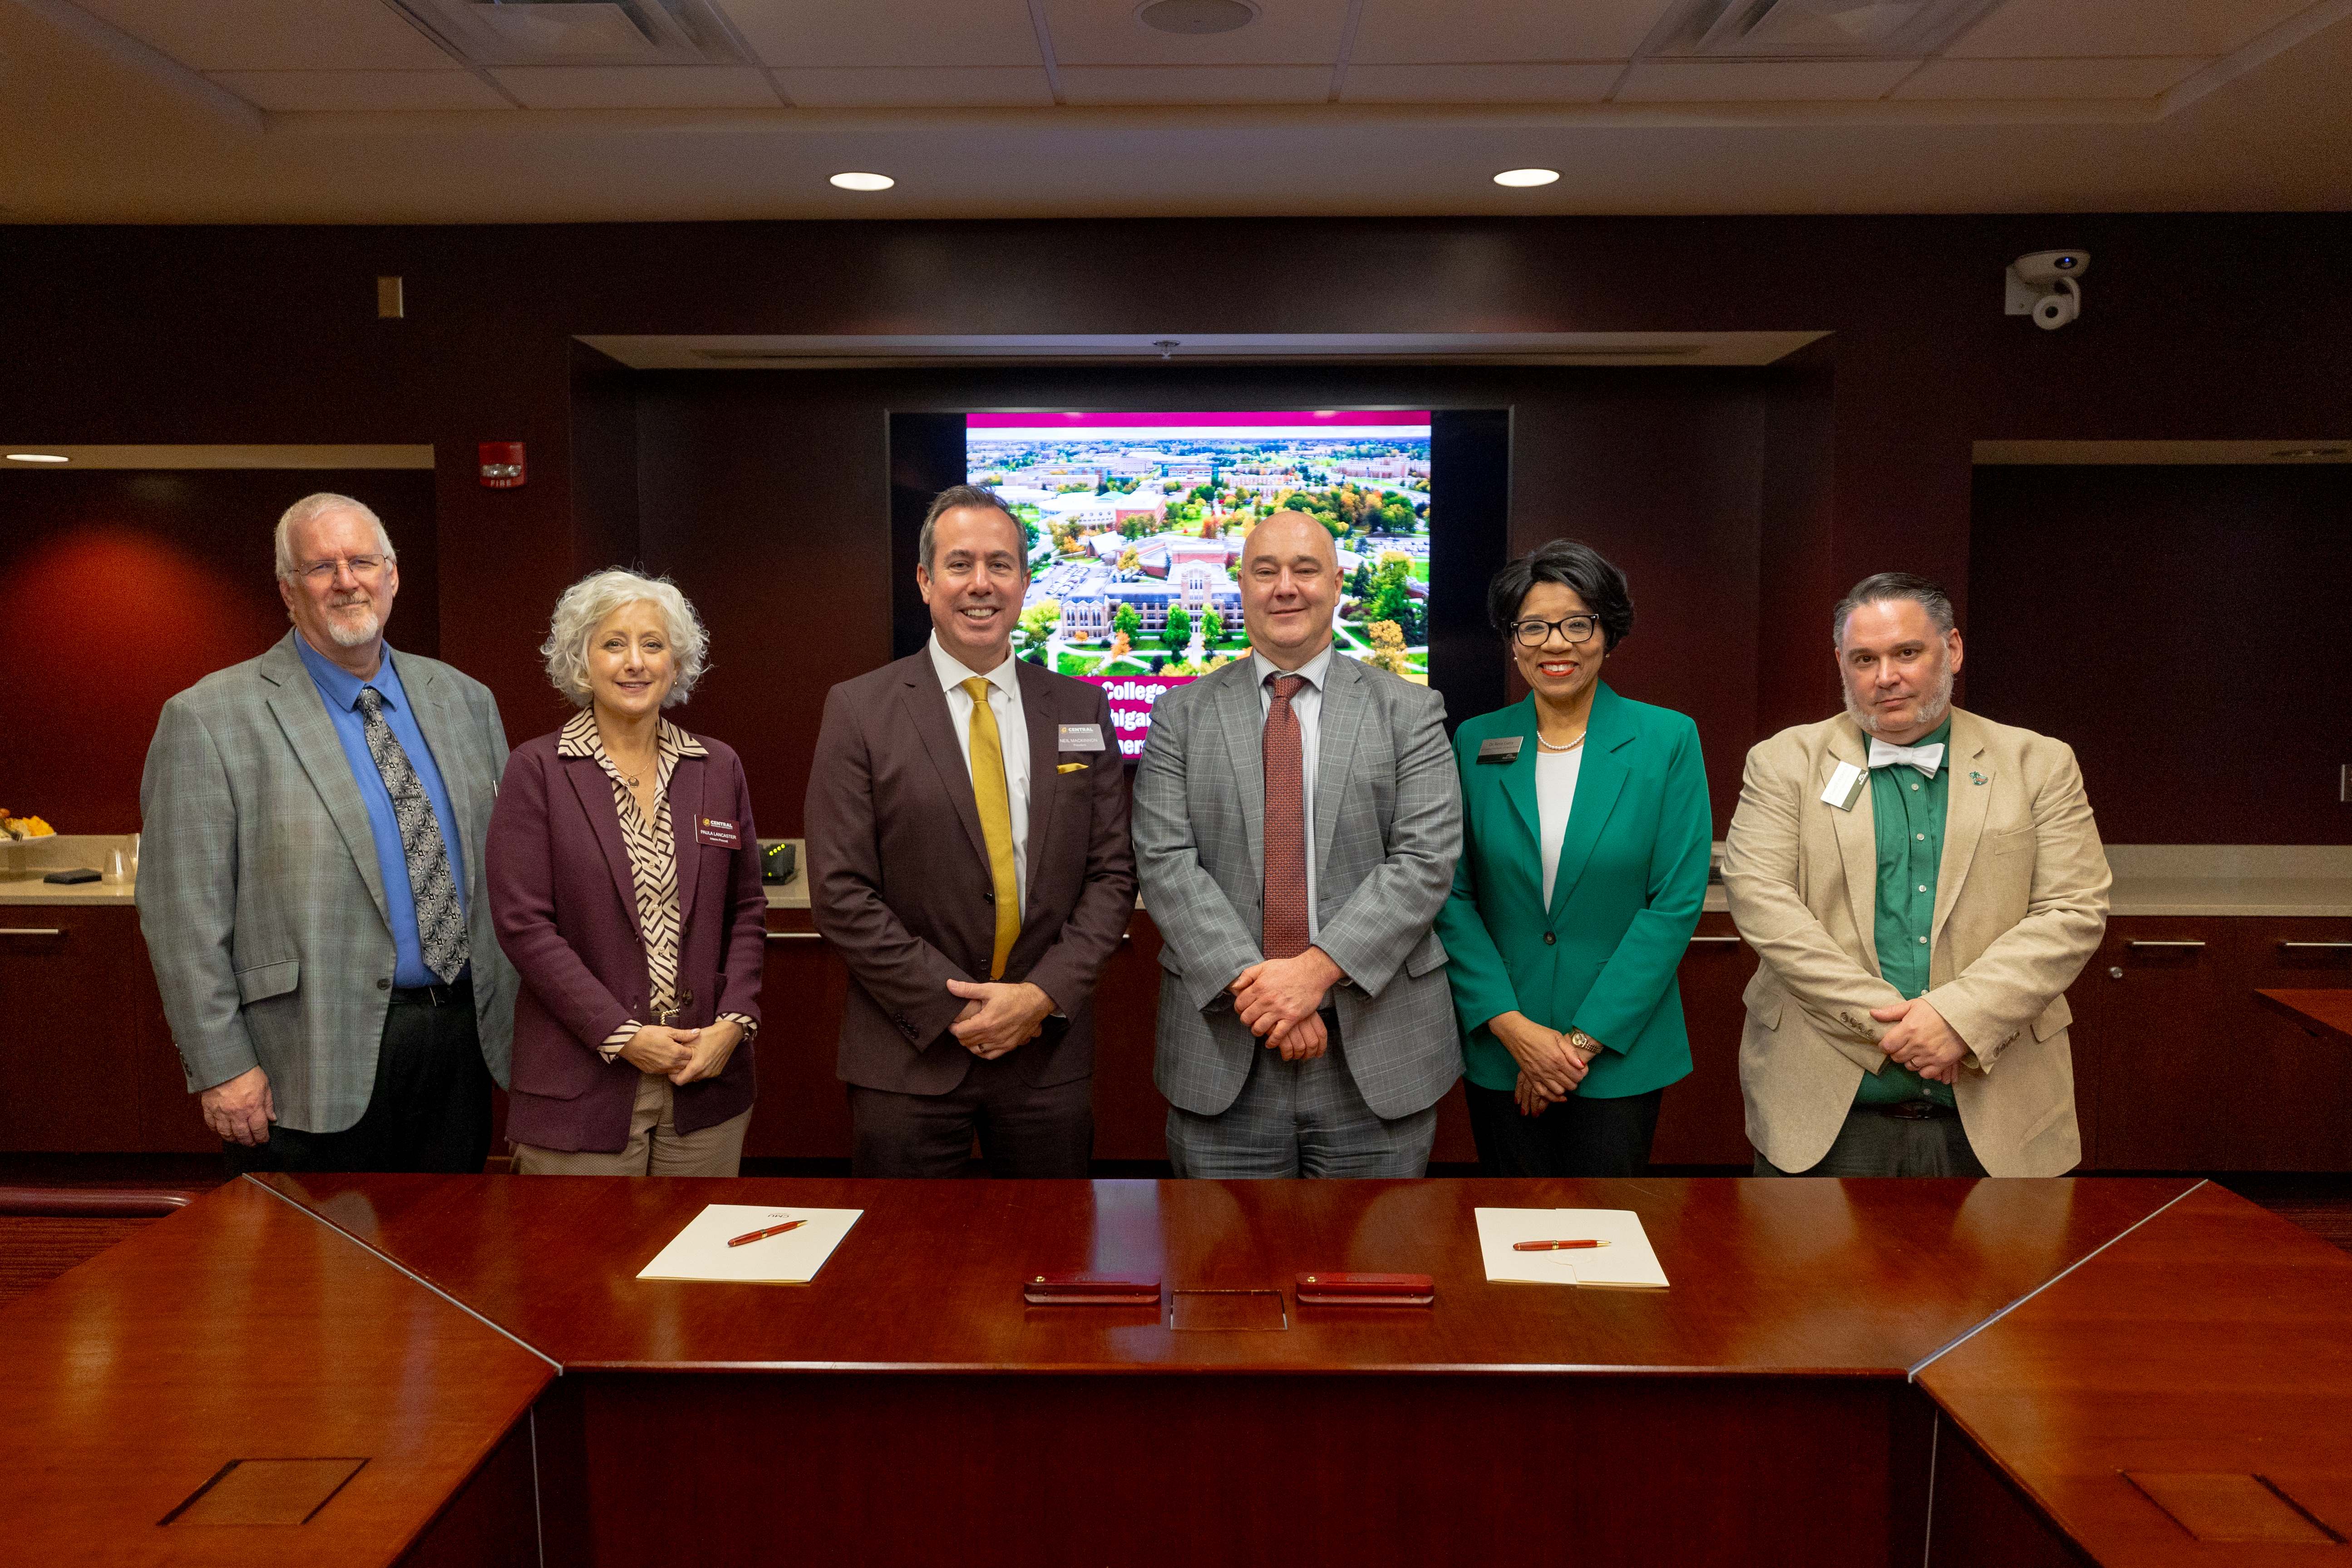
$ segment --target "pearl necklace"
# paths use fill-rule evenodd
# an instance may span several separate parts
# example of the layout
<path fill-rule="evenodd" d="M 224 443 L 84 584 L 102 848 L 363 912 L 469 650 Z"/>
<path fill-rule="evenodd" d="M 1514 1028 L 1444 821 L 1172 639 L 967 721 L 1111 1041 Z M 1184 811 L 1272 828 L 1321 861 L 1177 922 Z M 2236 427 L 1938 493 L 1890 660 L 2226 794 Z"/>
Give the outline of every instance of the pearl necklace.
<path fill-rule="evenodd" d="M 1573 741 L 1559 745 L 1553 745 L 1544 741 L 1539 731 L 1537 737 L 1538 751 L 1556 754 L 1569 752 L 1580 748 L 1584 744 L 1589 733 L 1589 731 L 1580 733 Z"/>

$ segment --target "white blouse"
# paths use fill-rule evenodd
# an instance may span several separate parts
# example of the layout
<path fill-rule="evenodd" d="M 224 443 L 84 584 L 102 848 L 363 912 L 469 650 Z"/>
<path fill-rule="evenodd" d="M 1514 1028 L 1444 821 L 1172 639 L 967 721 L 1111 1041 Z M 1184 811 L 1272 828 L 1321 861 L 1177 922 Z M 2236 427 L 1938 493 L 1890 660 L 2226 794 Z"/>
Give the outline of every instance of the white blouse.
<path fill-rule="evenodd" d="M 1538 750 L 1536 763 L 1536 782 L 1538 810 L 1538 829 L 1542 873 L 1542 900 L 1547 910 L 1550 904 L 1565 832 L 1570 817 L 1584 751 L 1582 746 L 1562 753 Z"/>

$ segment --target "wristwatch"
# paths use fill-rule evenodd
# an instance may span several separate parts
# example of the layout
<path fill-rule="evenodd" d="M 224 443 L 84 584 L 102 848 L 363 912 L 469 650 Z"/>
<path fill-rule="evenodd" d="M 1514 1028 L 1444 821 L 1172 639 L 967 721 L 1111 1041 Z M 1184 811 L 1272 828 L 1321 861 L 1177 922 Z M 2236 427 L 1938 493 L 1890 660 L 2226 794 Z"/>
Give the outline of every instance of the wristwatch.
<path fill-rule="evenodd" d="M 1600 1042 L 1580 1028 L 1572 1028 L 1566 1037 L 1566 1042 L 1570 1048 L 1577 1051 L 1589 1061 L 1598 1057 L 1603 1048 Z"/>

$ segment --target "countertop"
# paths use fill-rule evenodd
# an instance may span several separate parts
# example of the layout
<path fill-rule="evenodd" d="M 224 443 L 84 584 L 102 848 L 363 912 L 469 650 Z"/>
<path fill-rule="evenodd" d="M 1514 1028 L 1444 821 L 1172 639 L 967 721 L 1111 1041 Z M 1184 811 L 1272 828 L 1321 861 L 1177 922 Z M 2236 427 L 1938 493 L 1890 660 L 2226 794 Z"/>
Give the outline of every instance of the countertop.
<path fill-rule="evenodd" d="M 2115 879 L 2110 912 L 2113 917 L 2211 917 L 2352 918 L 2352 846 L 2114 846 L 2107 847 Z M 46 870 L 66 866 L 103 866 L 105 850 L 127 840 L 83 836 L 0 847 L 0 906 L 128 906 L 134 902 L 133 884 L 100 882 L 68 886 L 44 883 Z M 768 908 L 781 911 L 809 909 L 804 843 L 793 839 L 798 863 L 792 881 L 765 888 Z M 1705 908 L 1709 913 L 1726 911 L 1725 894 L 1720 883 L 1708 886 Z"/>

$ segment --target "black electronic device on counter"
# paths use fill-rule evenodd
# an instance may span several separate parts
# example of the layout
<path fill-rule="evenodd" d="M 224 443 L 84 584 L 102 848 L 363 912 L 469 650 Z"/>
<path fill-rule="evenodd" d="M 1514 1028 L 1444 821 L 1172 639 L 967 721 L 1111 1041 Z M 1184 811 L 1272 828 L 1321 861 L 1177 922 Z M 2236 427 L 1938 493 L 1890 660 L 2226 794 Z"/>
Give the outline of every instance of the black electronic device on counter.
<path fill-rule="evenodd" d="M 769 885 L 782 885 L 792 881 L 797 870 L 797 844 L 789 840 L 762 841 L 761 852 L 762 883 Z"/>
<path fill-rule="evenodd" d="M 76 885 L 96 882 L 101 879 L 101 873 L 95 868 L 78 868 L 55 871 L 45 876 L 43 879 L 46 884 Z"/>

